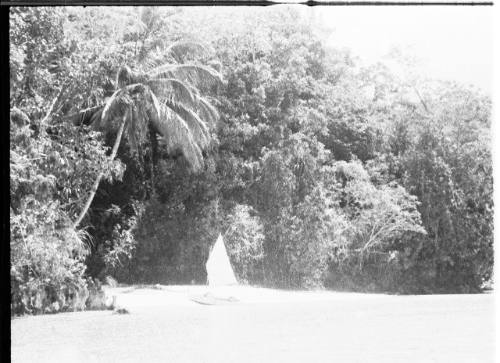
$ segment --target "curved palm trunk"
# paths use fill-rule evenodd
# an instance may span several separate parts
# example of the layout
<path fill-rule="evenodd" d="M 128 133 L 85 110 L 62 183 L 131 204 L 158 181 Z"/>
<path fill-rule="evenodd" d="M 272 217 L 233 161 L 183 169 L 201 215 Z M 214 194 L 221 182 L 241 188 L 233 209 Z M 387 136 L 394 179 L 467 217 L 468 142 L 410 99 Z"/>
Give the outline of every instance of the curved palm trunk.
<path fill-rule="evenodd" d="M 73 228 L 76 228 L 80 224 L 87 212 L 94 198 L 99 186 L 101 180 L 104 173 L 100 172 L 97 177 L 90 192 L 89 197 L 77 219 L 73 224 Z M 110 160 L 114 160 L 116 156 L 123 134 L 123 133 L 129 113 L 128 109 L 124 115 L 113 147 L 112 152 L 110 156 Z"/>

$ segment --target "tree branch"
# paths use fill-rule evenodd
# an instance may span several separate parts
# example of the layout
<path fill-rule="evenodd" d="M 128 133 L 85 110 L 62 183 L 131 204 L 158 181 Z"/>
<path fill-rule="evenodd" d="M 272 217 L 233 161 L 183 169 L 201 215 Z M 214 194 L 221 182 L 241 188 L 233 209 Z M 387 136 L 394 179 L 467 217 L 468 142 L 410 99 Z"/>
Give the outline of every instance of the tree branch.
<path fill-rule="evenodd" d="M 412 87 L 416 93 L 419 98 L 420 101 L 424 108 L 427 113 L 432 114 L 432 113 L 429 109 L 426 103 L 423 99 L 423 98 L 416 87 L 417 86 L 412 85 Z"/>

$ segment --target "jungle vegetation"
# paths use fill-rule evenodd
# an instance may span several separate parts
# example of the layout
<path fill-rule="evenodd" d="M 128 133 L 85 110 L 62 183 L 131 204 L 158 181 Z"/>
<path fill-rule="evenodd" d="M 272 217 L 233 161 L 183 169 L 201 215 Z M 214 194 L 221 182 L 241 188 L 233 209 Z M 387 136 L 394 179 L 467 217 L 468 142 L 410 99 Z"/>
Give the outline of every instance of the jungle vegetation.
<path fill-rule="evenodd" d="M 349 50 L 324 44 L 321 30 L 301 19 L 293 8 L 258 9 L 242 14 L 233 10 L 198 12 L 190 8 L 14 7 L 10 9 L 10 228 L 12 313 L 18 314 L 76 310 L 79 298 L 99 280 L 111 275 L 121 283 L 206 283 L 205 263 L 210 247 L 222 232 L 237 276 L 242 283 L 283 288 L 329 288 L 338 290 L 401 293 L 478 293 L 493 277 L 493 217 L 491 139 L 491 98 L 475 88 L 452 82 L 424 78 L 412 72 L 412 63 L 399 52 L 392 52 L 386 62 L 364 65 Z M 405 71 L 395 73 L 394 65 Z"/>

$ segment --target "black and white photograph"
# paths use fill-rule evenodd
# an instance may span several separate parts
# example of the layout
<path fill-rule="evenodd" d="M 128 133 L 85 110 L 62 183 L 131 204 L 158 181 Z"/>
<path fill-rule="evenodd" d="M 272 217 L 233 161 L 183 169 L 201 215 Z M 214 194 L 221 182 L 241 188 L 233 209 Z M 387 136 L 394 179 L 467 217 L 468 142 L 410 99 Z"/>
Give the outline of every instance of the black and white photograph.
<path fill-rule="evenodd" d="M 10 300 L 10 362 L 36 362 L 325 363 L 493 363 L 497 361 L 494 269 L 494 171 L 500 154 L 494 150 L 494 127 L 494 3 L 425 5 L 276 4 L 268 6 L 169 5 L 167 1 L 161 5 L 93 6 L 2 6 L 8 13 L 8 57 L 9 101 L 9 218 Z"/>

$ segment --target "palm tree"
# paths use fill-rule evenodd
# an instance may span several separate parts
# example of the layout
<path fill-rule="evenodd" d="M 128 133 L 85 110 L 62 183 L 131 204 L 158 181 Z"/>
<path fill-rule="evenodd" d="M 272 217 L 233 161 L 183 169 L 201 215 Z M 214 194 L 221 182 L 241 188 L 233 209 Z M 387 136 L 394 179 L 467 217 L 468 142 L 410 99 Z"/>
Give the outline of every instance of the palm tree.
<path fill-rule="evenodd" d="M 69 117 L 76 124 L 88 124 L 106 134 L 116 132 L 116 139 L 110 156 L 111 160 L 115 158 L 123 136 L 125 134 L 132 151 L 140 155 L 140 146 L 149 139 L 152 144 L 154 164 L 157 134 L 163 139 L 169 153 L 180 152 L 187 161 L 192 171 L 196 172 L 203 168 L 203 158 L 202 151 L 208 148 L 210 141 L 209 127 L 218 117 L 217 111 L 211 104 L 211 99 L 201 94 L 222 81 L 219 73 L 212 68 L 196 64 L 183 64 L 172 62 L 144 72 L 134 72 L 127 66 L 122 66 L 117 75 L 117 84 L 118 88 L 105 104 L 82 111 Z M 74 223 L 74 227 L 78 226 L 88 211 L 104 173 L 100 172 L 90 192 L 89 197 L 80 214 Z M 167 52 L 174 55 L 194 48 L 193 44 L 177 43 L 167 48 Z"/>

